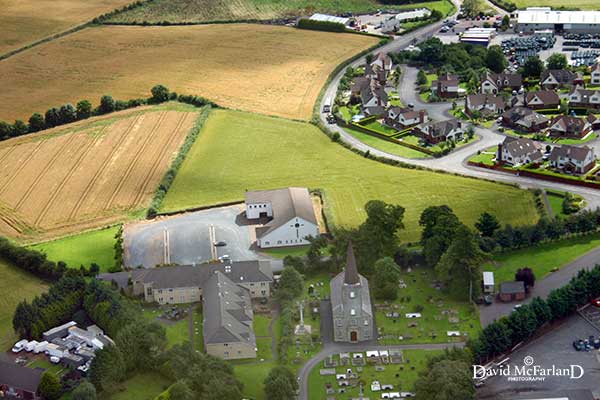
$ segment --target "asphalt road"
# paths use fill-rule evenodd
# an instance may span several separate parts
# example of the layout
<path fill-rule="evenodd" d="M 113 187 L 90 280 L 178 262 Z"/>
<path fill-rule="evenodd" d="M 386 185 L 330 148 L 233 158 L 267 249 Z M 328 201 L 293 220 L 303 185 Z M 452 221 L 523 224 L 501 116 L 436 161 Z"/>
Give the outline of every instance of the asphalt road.
<path fill-rule="evenodd" d="M 527 304 L 535 297 L 546 298 L 552 290 L 561 287 L 581 270 L 590 268 L 600 263 L 600 247 L 594 249 L 567 265 L 552 273 L 543 279 L 536 281 L 535 285 L 527 299 L 521 302 L 521 304 Z M 502 316 L 510 314 L 516 302 L 506 303 L 495 301 L 492 305 L 486 306 L 482 305 L 480 308 L 480 322 L 484 327 L 495 320 Z"/>

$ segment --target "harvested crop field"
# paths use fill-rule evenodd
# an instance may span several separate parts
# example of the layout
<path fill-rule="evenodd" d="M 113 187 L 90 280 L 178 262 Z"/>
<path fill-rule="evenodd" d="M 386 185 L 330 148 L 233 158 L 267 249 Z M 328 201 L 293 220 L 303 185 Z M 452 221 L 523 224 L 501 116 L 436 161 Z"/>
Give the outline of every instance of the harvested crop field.
<path fill-rule="evenodd" d="M 37 41 L 51 35 L 65 31 L 73 27 L 89 21 L 95 17 L 121 7 L 132 2 L 130 0 L 0 0 L 0 25 L 1 29 L 0 40 L 0 55 Z"/>
<path fill-rule="evenodd" d="M 34 112 L 43 112 L 50 107 L 87 98 L 96 103 L 103 94 L 110 94 L 119 100 L 148 96 L 150 88 L 159 82 L 174 91 L 202 96 L 228 107 L 297 119 L 309 119 L 316 99 L 330 72 L 340 63 L 377 42 L 375 38 L 358 35 L 310 31 L 278 26 L 239 24 L 222 24 L 218 25 L 158 27 L 105 26 L 87 29 L 21 53 L 0 63 L 0 85 L 4 91 L 0 99 L 0 120 L 26 119 Z"/>
<path fill-rule="evenodd" d="M 51 237 L 120 220 L 127 215 L 146 207 L 155 189 L 193 124 L 197 114 L 192 107 L 185 111 L 174 110 L 180 105 L 167 105 L 157 108 L 145 108 L 113 115 L 6 141 L 0 143 L 0 234 L 27 239 Z"/>
<path fill-rule="evenodd" d="M 382 7 L 382 4 L 374 0 L 265 0 L 154 0 L 134 9 L 119 14 L 109 19 L 113 22 L 159 22 L 163 21 L 176 22 L 195 22 L 243 20 L 262 20 L 280 18 L 299 15 L 311 14 L 317 11 L 334 13 L 339 12 L 351 12 L 356 13 L 372 11 Z"/>

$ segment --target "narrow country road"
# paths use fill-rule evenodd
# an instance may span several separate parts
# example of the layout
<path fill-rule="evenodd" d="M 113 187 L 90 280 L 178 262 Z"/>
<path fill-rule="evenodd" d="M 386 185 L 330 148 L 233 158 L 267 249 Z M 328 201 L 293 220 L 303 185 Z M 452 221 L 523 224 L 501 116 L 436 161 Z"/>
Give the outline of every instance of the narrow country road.
<path fill-rule="evenodd" d="M 535 282 L 535 286 L 531 291 L 527 299 L 521 302 L 521 304 L 527 304 L 535 297 L 546 298 L 552 290 L 561 287 L 581 270 L 590 268 L 600 263 L 600 247 L 597 247 L 570 263 L 542 279 Z M 484 305 L 480 306 L 480 323 L 484 327 L 502 316 L 508 315 L 513 309 L 516 303 L 503 303 L 496 300 L 493 304 L 486 306 Z"/>
<path fill-rule="evenodd" d="M 300 389 L 298 400 L 308 400 L 308 378 L 310 373 L 313 368 L 318 368 L 320 363 L 329 356 L 343 352 L 363 352 L 373 350 L 442 350 L 448 348 L 457 347 L 462 348 L 466 344 L 463 342 L 457 342 L 455 343 L 427 344 L 421 344 L 393 345 L 389 346 L 381 345 L 376 345 L 333 343 L 326 345 L 324 349 L 304 364 L 298 373 L 298 377 Z"/>

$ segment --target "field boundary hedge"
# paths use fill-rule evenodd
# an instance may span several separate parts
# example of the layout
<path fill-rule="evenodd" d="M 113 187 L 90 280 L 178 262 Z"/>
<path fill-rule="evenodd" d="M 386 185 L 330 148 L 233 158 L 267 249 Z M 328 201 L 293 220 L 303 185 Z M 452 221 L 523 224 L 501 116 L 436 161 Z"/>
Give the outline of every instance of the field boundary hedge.
<path fill-rule="evenodd" d="M 514 175 L 529 177 L 542 180 L 560 183 L 570 184 L 577 186 L 586 187 L 596 189 L 600 189 L 600 182 L 594 183 L 591 181 L 587 181 L 556 176 L 524 170 L 515 170 L 497 165 L 492 166 L 478 162 L 468 161 L 468 165 L 488 169 L 510 173 Z"/>
<path fill-rule="evenodd" d="M 203 127 L 212 109 L 211 105 L 206 105 L 201 111 L 194 125 L 186 137 L 177 154 L 170 166 L 163 176 L 154 194 L 153 198 L 147 211 L 147 217 L 151 218 L 157 215 L 158 211 L 176 176 L 187 155 L 191 149 L 196 140 L 200 135 Z"/>

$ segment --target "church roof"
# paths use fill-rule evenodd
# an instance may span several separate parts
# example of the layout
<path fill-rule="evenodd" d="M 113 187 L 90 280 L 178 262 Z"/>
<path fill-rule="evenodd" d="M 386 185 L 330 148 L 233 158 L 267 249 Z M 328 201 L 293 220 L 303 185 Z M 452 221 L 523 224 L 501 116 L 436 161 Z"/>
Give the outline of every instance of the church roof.
<path fill-rule="evenodd" d="M 360 280 L 359 275 L 357 269 L 355 257 L 351 240 L 348 245 L 347 252 L 346 265 L 344 275 L 344 283 L 353 285 L 355 284 L 359 284 Z"/>

